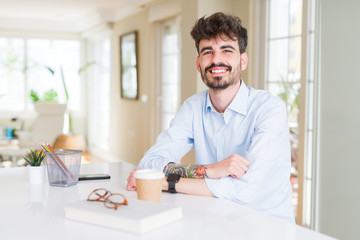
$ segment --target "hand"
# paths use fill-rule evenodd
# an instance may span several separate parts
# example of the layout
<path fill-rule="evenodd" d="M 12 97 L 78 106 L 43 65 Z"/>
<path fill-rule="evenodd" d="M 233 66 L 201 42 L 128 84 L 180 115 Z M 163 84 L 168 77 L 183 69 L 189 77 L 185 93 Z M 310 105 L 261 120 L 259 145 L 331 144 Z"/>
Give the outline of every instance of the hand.
<path fill-rule="evenodd" d="M 134 175 L 137 170 L 139 170 L 139 168 L 137 168 L 132 171 L 127 179 L 128 182 L 127 185 L 126 189 L 129 191 L 136 191 L 136 181 L 134 177 Z"/>
<path fill-rule="evenodd" d="M 234 154 L 219 162 L 214 164 L 206 165 L 206 171 L 208 178 L 212 178 L 214 179 L 221 178 L 226 176 L 230 176 L 234 178 L 240 178 L 247 172 L 249 164 L 250 164 L 249 160 L 246 159 L 237 154 Z"/>

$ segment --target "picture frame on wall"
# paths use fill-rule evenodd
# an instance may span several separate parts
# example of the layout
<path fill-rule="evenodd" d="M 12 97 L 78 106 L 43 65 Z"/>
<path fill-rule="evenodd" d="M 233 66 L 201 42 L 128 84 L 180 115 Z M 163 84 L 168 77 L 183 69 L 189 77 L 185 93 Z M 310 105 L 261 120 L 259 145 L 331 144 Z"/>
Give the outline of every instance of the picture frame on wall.
<path fill-rule="evenodd" d="M 127 99 L 138 99 L 138 81 L 137 46 L 137 31 L 132 31 L 134 32 L 127 33 L 120 36 L 120 58 L 121 78 L 120 85 L 121 97 Z"/>

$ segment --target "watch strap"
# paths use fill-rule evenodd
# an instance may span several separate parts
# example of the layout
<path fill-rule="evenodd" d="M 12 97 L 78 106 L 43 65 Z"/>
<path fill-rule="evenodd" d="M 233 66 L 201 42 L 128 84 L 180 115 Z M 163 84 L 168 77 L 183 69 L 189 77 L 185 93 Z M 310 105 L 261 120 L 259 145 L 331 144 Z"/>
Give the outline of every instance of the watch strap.
<path fill-rule="evenodd" d="M 175 186 L 176 182 L 174 181 L 170 181 L 169 183 L 169 187 L 168 191 L 171 193 L 177 193 L 176 188 L 175 190 Z"/>

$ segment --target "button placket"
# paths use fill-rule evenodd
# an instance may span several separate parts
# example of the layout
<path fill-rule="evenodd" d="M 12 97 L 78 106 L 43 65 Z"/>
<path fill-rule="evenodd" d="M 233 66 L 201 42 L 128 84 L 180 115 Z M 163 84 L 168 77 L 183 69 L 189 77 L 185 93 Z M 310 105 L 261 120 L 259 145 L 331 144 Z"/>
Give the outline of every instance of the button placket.
<path fill-rule="evenodd" d="M 218 130 L 216 134 L 217 148 L 217 160 L 218 162 L 222 160 L 223 160 L 224 156 L 223 154 L 224 142 L 224 130 L 226 126 L 224 119 L 222 118 L 223 123 L 222 124 L 220 128 Z"/>

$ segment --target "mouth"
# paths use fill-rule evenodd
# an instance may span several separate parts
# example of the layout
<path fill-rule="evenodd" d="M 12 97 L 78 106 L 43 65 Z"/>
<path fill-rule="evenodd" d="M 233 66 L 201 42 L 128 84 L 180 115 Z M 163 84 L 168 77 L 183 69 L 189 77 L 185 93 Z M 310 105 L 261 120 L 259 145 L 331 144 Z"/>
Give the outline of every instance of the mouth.
<path fill-rule="evenodd" d="M 227 73 L 231 71 L 232 67 L 224 64 L 220 64 L 216 65 L 215 64 L 211 64 L 211 65 L 205 68 L 205 71 L 209 73 L 214 76 L 222 75 Z"/>
<path fill-rule="evenodd" d="M 209 69 L 209 71 L 208 72 L 213 75 L 221 75 L 226 73 L 230 71 L 229 70 L 228 68 L 220 67 L 217 67 Z"/>

